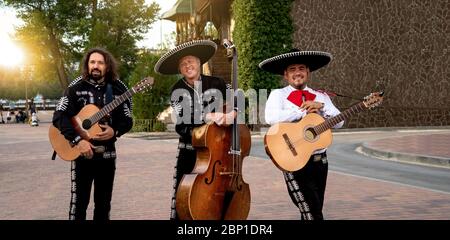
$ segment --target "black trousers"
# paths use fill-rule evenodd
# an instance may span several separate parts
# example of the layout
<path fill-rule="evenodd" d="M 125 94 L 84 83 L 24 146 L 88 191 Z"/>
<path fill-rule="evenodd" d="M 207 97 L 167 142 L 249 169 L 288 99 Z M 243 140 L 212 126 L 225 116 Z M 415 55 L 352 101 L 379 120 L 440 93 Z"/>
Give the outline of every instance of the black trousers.
<path fill-rule="evenodd" d="M 293 172 L 283 172 L 284 175 L 288 191 L 292 201 L 300 210 L 302 220 L 322 220 L 324 219 L 322 211 L 323 207 L 326 184 L 328 169 L 328 163 L 326 153 L 316 155 L 312 155 L 307 164 L 300 170 Z"/>
<path fill-rule="evenodd" d="M 179 143 L 177 161 L 176 166 L 174 167 L 172 200 L 171 201 L 171 209 L 170 220 L 179 220 L 178 215 L 176 211 L 176 198 L 177 190 L 182 178 L 186 174 L 190 174 L 195 166 L 196 160 L 196 152 L 189 143 L 187 148 L 185 143 Z"/>
<path fill-rule="evenodd" d="M 95 154 L 93 159 L 87 159 L 80 157 L 72 162 L 71 177 L 72 181 L 71 198 L 71 202 L 69 216 L 70 220 L 86 220 L 86 211 L 89 206 L 92 183 L 94 186 L 94 209 L 93 220 L 109 220 L 109 215 L 111 207 L 111 203 L 116 164 L 115 158 L 104 159 L 102 154 Z"/>

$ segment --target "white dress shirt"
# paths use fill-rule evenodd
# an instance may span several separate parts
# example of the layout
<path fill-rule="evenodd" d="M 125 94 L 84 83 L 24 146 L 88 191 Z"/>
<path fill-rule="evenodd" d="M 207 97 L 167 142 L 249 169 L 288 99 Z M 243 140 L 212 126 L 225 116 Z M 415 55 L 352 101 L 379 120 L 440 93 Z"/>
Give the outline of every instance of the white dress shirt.
<path fill-rule="evenodd" d="M 293 87 L 289 85 L 283 88 L 272 90 L 270 94 L 266 103 L 265 112 L 265 119 L 266 123 L 273 125 L 280 122 L 290 122 L 297 121 L 304 117 L 307 113 L 307 111 L 301 108 L 290 101 L 288 97 L 291 93 L 297 89 L 293 88 Z M 316 97 L 314 101 L 319 102 L 324 104 L 324 107 L 317 113 L 326 119 L 338 115 L 340 112 L 334 105 L 328 95 L 324 93 L 316 91 L 306 86 L 303 90 L 305 90 L 316 95 Z M 333 128 L 341 128 L 345 122 L 343 121 L 334 126 Z M 321 153 L 325 151 L 326 149 L 317 150 L 314 154 Z"/>

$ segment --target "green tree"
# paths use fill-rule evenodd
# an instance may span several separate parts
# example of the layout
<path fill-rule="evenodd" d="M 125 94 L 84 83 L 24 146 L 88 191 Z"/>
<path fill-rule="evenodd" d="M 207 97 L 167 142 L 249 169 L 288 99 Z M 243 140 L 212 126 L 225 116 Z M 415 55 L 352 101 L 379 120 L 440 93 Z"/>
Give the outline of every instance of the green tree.
<path fill-rule="evenodd" d="M 235 28 L 233 32 L 234 42 L 239 52 L 238 65 L 239 63 L 239 71 L 240 87 L 244 89 L 252 88 L 257 90 L 260 89 L 271 89 L 279 87 L 281 83 L 280 78 L 269 73 L 260 70 L 258 64 L 265 59 L 287 51 L 291 49 L 293 29 L 290 13 L 293 0 L 235 0 L 232 5 L 233 18 L 235 19 Z"/>
<path fill-rule="evenodd" d="M 24 64 L 37 65 L 44 68 L 41 72 L 47 71 L 51 69 L 63 89 L 68 85 L 69 80 L 67 72 L 68 65 L 71 63 L 70 58 L 72 51 L 76 51 L 72 45 L 79 44 L 76 36 L 78 24 L 89 16 L 88 6 L 89 0 L 71 1 L 37 0 L 5 0 L 6 4 L 14 8 L 18 11 L 20 18 L 24 21 L 24 25 L 18 31 L 17 35 L 24 45 L 29 61 Z M 30 62 L 34 60 L 39 62 Z"/>
<path fill-rule="evenodd" d="M 27 53 L 27 65 L 32 65 L 33 79 L 43 79 L 44 74 L 47 81 L 59 81 L 61 90 L 67 87 L 69 80 L 79 74 L 79 62 L 85 50 L 94 46 L 106 47 L 120 62 L 120 72 L 122 79 L 126 80 L 136 61 L 136 42 L 142 39 L 144 34 L 155 20 L 156 14 L 159 10 L 159 6 L 155 2 L 148 6 L 144 4 L 144 0 L 112 0 L 108 1 L 86 0 L 69 1 L 57 0 L 4 0 L 5 4 L 16 9 L 24 23 L 17 33 L 17 39 L 21 41 Z"/>
<path fill-rule="evenodd" d="M 93 14 L 92 29 L 90 33 L 87 48 L 100 46 L 109 50 L 121 64 L 119 67 L 119 73 L 122 79 L 127 80 L 136 63 L 139 50 L 136 45 L 137 42 L 143 39 L 143 35 L 147 32 L 149 28 L 156 20 L 157 14 L 160 9 L 158 4 L 154 3 L 148 6 L 144 6 L 144 0 L 111 0 L 107 1 L 102 1 L 96 8 Z"/>
<path fill-rule="evenodd" d="M 154 72 L 154 66 L 161 56 L 147 51 L 144 51 L 139 55 L 136 67 L 130 76 L 130 86 L 134 86 L 138 82 L 145 76 L 152 76 L 155 82 L 151 90 L 141 94 L 137 94 L 133 96 L 133 116 L 137 119 L 149 119 L 154 121 L 159 113 L 169 106 L 171 88 L 178 78 L 176 75 L 172 76 L 161 75 Z"/>
<path fill-rule="evenodd" d="M 20 70 L 19 68 L 9 68 L 1 66 L 0 67 L 0 99 L 11 99 L 15 100 L 18 99 L 18 96 L 22 96 L 23 99 L 25 95 L 25 94 L 23 90 L 24 89 L 24 85 L 20 79 L 17 74 Z"/>

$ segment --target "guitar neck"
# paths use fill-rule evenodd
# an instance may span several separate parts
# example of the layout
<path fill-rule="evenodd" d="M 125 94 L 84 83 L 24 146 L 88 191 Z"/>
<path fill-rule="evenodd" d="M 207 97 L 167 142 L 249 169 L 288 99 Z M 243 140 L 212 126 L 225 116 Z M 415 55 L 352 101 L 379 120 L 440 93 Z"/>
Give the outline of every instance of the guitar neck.
<path fill-rule="evenodd" d="M 366 109 L 366 108 L 363 102 L 361 102 L 344 111 L 334 117 L 328 119 L 322 123 L 318 125 L 313 128 L 316 134 L 318 135 L 322 133 L 331 128 L 340 122 L 346 119 L 352 115 L 362 111 L 362 110 Z"/>
<path fill-rule="evenodd" d="M 126 100 L 130 99 L 131 96 L 135 93 L 133 88 L 131 88 L 120 96 L 105 106 L 99 111 L 95 114 L 89 118 L 92 124 L 96 123 L 101 119 L 104 117 L 122 103 Z"/>

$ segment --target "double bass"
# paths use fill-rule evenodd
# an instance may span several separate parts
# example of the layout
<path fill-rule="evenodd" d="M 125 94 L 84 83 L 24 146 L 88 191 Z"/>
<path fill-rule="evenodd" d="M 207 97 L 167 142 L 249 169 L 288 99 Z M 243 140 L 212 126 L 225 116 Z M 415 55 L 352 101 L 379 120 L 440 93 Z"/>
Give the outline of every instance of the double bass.
<path fill-rule="evenodd" d="M 197 154 L 195 166 L 193 170 L 190 174 L 185 174 L 179 184 L 176 197 L 176 207 L 178 215 L 181 220 L 246 220 L 250 209 L 250 191 L 249 184 L 245 183 L 242 176 L 242 171 L 243 159 L 249 155 L 251 144 L 251 138 L 249 128 L 244 124 L 238 124 L 238 115 L 234 120 L 233 124 L 228 126 L 219 126 L 215 123 L 208 123 L 193 129 L 192 136 L 192 145 L 197 150 Z M 238 88 L 237 77 L 237 54 L 236 49 L 230 41 L 224 39 L 224 45 L 227 50 L 231 51 L 233 56 L 232 63 L 233 73 L 232 90 L 233 94 L 231 100 L 232 106 L 237 107 L 237 92 Z"/>

